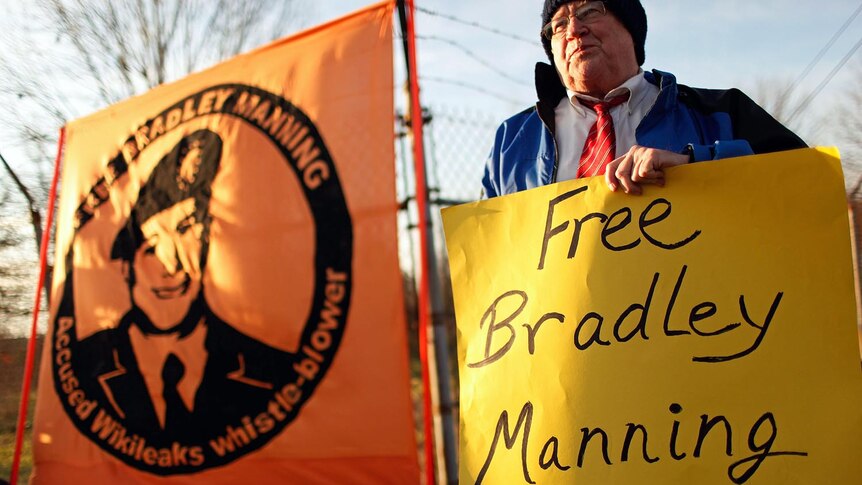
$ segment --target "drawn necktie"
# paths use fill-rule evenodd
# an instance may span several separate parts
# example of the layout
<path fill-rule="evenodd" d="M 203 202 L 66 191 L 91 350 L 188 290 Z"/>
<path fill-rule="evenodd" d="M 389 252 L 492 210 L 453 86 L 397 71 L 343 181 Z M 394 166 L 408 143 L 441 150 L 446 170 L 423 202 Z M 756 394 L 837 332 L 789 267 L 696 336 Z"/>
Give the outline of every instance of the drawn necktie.
<path fill-rule="evenodd" d="M 596 121 L 589 131 L 580 160 L 577 174 L 578 178 L 604 174 L 606 165 L 616 157 L 615 152 L 616 142 L 612 117 L 609 113 L 610 109 L 623 103 L 629 99 L 629 93 L 617 96 L 605 101 L 593 102 L 579 98 L 579 102 L 596 113 Z"/>
<path fill-rule="evenodd" d="M 162 372 L 163 387 L 163 395 L 165 402 L 165 429 L 170 430 L 175 432 L 181 429 L 186 425 L 189 414 L 179 394 L 177 387 L 185 372 L 185 367 L 176 355 L 172 353 L 167 356 Z"/>

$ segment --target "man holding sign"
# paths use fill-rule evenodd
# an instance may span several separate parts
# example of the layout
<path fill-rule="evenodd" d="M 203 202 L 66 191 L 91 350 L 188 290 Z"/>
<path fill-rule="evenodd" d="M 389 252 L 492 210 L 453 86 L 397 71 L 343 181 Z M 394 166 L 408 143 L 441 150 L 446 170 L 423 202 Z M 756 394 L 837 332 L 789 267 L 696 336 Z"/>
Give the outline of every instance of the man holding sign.
<path fill-rule="evenodd" d="M 678 85 L 670 73 L 642 71 L 647 18 L 638 0 L 577 1 L 545 0 L 542 40 L 553 66 L 537 65 L 538 104 L 501 125 L 482 181 L 487 199 L 443 210 L 458 335 L 460 398 L 459 483 L 702 485 L 857 483 L 862 475 L 862 413 L 852 268 L 844 182 L 836 149 L 790 150 L 806 144 L 739 91 L 702 90 Z M 642 184 L 663 185 L 665 169 L 692 161 L 735 158 L 674 171 L 674 185 L 659 190 Z"/>
<path fill-rule="evenodd" d="M 570 0 L 545 0 L 542 16 L 541 42 L 552 64 L 537 63 L 535 75 L 538 101 L 535 107 L 511 117 L 499 127 L 483 179 L 484 196 L 493 197 L 569 179 L 603 175 L 611 191 L 621 188 L 627 193 L 641 194 L 640 184 L 664 185 L 664 168 L 691 162 L 765 153 L 805 147 L 805 143 L 739 90 L 710 90 L 678 85 L 672 74 L 656 70 L 642 71 L 647 25 L 646 15 L 639 0 L 574 1 Z"/>

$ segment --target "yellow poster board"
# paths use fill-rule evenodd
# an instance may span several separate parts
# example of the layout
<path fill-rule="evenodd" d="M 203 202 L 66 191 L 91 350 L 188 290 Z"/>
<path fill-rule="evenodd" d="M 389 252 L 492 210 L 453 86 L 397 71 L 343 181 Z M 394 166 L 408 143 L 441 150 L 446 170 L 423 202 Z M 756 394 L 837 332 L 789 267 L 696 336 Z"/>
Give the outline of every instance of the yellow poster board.
<path fill-rule="evenodd" d="M 458 327 L 458 351 L 461 392 L 460 483 L 711 484 L 771 484 L 858 483 L 862 478 L 862 377 L 856 337 L 854 292 L 847 211 L 840 161 L 834 149 L 806 149 L 668 169 L 666 188 L 646 187 L 641 197 L 609 192 L 601 178 L 574 180 L 507 196 L 443 210 Z"/>

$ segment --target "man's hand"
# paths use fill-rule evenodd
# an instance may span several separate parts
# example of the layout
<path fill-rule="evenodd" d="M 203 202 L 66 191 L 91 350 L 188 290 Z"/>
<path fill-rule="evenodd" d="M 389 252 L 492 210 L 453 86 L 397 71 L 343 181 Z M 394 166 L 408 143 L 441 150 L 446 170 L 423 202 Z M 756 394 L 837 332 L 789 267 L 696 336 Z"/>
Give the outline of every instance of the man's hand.
<path fill-rule="evenodd" d="M 670 167 L 688 163 L 689 155 L 635 145 L 624 155 L 608 163 L 605 170 L 605 176 L 606 182 L 611 191 L 615 191 L 621 186 L 626 193 L 637 195 L 643 193 L 640 184 L 652 184 L 660 186 L 664 186 L 664 169 Z"/>

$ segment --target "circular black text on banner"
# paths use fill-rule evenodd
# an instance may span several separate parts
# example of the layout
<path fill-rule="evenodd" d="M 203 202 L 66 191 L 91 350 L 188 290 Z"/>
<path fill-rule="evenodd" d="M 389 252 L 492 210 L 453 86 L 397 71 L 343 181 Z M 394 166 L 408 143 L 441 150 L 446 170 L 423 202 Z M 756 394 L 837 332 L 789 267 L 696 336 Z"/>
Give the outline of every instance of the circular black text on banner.
<path fill-rule="evenodd" d="M 133 468 L 160 475 L 187 474 L 227 464 L 271 441 L 293 422 L 324 378 L 341 343 L 351 298 L 353 235 L 351 219 L 336 169 L 322 137 L 307 115 L 283 97 L 244 84 L 217 85 L 182 99 L 136 129 L 108 163 L 74 213 L 74 239 L 65 256 L 66 274 L 50 340 L 55 390 L 69 418 L 81 433 L 105 451 Z M 222 206 L 243 204 L 251 197 L 247 186 L 236 193 L 224 193 L 242 185 L 242 170 L 257 170 L 264 152 L 284 161 L 273 165 L 291 179 L 307 217 L 310 249 L 296 256 L 271 258 L 255 245 L 257 241 L 287 238 L 279 228 L 267 229 L 267 222 L 277 218 L 264 197 L 256 197 L 258 220 L 224 220 Z M 254 300 L 256 296 L 230 267 L 217 266 L 226 249 L 218 241 L 234 236 L 233 261 L 253 260 L 276 276 L 266 287 L 270 293 L 289 295 L 298 276 L 289 267 L 307 268 L 308 309 L 299 308 L 297 321 L 266 321 L 264 331 L 246 332 L 240 322 L 246 309 L 221 313 L 216 301 Z M 288 330 L 297 336 L 290 350 L 274 343 Z M 110 283 L 93 276 L 106 268 L 117 269 Z M 120 294 L 121 310 L 109 312 Z M 221 277 L 203 277 L 221 271 Z"/>

